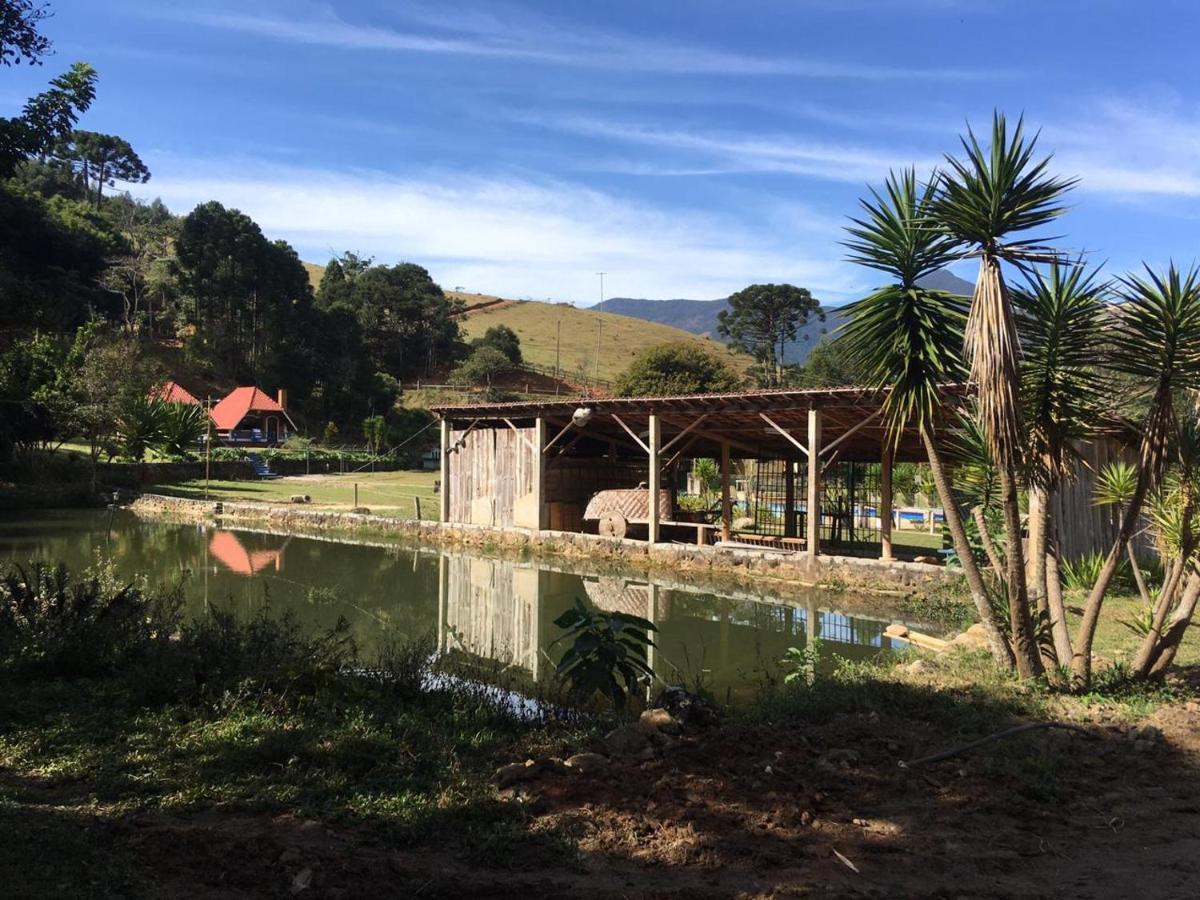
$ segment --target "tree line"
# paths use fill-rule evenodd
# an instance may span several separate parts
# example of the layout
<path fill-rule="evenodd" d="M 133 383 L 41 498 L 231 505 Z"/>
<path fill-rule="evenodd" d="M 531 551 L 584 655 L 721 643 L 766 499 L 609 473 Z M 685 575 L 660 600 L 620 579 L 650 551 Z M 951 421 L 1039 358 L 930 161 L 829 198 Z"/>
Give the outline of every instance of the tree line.
<path fill-rule="evenodd" d="M 211 200 L 180 216 L 158 201 L 135 200 L 118 188 L 151 181 L 151 172 L 127 139 L 76 127 L 96 97 L 97 73 L 82 61 L 55 78 L 14 117 L 0 119 L 0 429 L 0 457 L 79 435 L 82 424 L 70 409 L 87 406 L 82 373 L 90 360 L 129 386 L 129 396 L 145 397 L 149 380 L 181 375 L 203 384 L 235 382 L 289 390 L 295 413 L 319 432 L 358 434 L 363 420 L 392 414 L 404 379 L 452 369 L 480 352 L 464 342 L 456 318 L 462 305 L 446 296 L 424 268 L 414 264 L 383 265 L 351 252 L 330 261 L 315 292 L 297 252 L 285 241 L 271 239 L 247 214 Z M 46 12 L 40 4 L 6 1 L 0 41 L 0 63 L 39 65 L 51 46 L 36 28 Z M 490 349 L 465 376 L 488 381 L 497 364 L 485 365 L 495 345 L 511 365 L 521 361 L 515 334 L 486 340 Z M 104 356 L 120 356 L 125 364 L 113 367 Z"/>

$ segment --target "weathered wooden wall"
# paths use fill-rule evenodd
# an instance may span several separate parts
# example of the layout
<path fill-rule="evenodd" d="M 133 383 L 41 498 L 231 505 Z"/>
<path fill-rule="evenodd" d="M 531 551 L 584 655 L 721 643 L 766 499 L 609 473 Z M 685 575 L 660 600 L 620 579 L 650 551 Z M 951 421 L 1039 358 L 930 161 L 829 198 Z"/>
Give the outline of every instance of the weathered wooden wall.
<path fill-rule="evenodd" d="M 532 494 L 534 489 L 534 431 L 533 427 L 516 429 L 502 426 L 497 428 L 478 427 L 472 430 L 450 430 L 450 443 L 453 448 L 460 439 L 464 441 L 463 446 L 449 455 L 450 522 L 506 527 L 527 523 L 518 521 L 519 500 Z"/>
<path fill-rule="evenodd" d="M 1098 439 L 1079 443 L 1075 447 L 1080 457 L 1075 478 L 1057 491 L 1052 511 L 1057 517 L 1063 559 L 1073 560 L 1093 552 L 1108 552 L 1115 538 L 1120 524 L 1116 508 L 1096 506 L 1093 501 L 1097 475 L 1108 463 L 1120 461 L 1132 462 L 1136 460 L 1134 453 L 1113 439 Z M 1139 532 L 1134 541 L 1134 550 L 1143 558 L 1156 553 L 1149 535 Z"/>

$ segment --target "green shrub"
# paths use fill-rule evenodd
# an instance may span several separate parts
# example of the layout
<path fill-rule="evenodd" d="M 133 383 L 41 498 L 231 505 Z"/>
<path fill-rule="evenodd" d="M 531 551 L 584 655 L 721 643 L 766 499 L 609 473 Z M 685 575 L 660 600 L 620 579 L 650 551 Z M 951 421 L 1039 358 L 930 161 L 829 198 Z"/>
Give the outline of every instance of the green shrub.
<path fill-rule="evenodd" d="M 74 581 L 65 565 L 51 567 L 37 561 L 26 567 L 13 567 L 0 581 L 0 670 L 15 676 L 40 678 L 87 677 L 114 674 L 146 657 L 154 646 L 166 644 L 180 621 L 181 593 L 177 590 L 160 596 L 150 595 L 131 584 L 120 588 L 103 584 L 99 575 Z"/>
<path fill-rule="evenodd" d="M 207 703 L 230 702 L 244 696 L 272 696 L 284 702 L 310 696 L 331 684 L 344 669 L 353 665 L 357 654 L 346 620 L 340 619 L 335 627 L 317 635 L 308 635 L 289 612 L 276 617 L 268 607 L 249 618 L 240 618 L 232 612 L 211 607 L 204 615 L 181 623 L 176 639 L 145 656 L 130 674 L 131 685 L 144 699 Z"/>

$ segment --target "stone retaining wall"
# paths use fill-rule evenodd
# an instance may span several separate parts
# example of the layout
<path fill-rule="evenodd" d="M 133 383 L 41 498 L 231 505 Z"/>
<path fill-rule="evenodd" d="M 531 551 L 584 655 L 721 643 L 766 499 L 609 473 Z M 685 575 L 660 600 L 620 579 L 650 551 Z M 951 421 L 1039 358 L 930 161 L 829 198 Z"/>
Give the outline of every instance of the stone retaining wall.
<path fill-rule="evenodd" d="M 903 594 L 928 589 L 960 577 L 943 567 L 927 564 L 826 555 L 811 561 L 806 555 L 753 549 L 721 549 L 682 544 L 658 544 L 652 548 L 645 542 L 569 532 L 544 531 L 536 534 L 524 528 L 496 529 L 484 526 L 398 519 L 384 516 L 242 502 L 217 503 L 147 494 L 137 499 L 131 507 L 139 514 L 194 521 L 251 522 L 268 524 L 274 529 L 294 533 L 380 534 L 430 545 L 481 548 L 490 551 L 528 552 L 594 560 L 648 570 L 664 568 L 681 575 L 730 576 L 749 581 L 762 578 L 805 585 L 823 585 Z"/>

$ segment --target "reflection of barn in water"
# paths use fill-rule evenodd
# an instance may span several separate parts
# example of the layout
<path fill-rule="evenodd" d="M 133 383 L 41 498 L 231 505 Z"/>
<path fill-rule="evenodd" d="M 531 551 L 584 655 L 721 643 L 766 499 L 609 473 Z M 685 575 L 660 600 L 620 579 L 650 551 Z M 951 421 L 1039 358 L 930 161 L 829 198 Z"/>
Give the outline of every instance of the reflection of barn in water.
<path fill-rule="evenodd" d="M 455 650 L 526 670 L 535 678 L 549 674 L 565 647 L 553 644 L 561 633 L 553 621 L 579 598 L 600 609 L 647 617 L 659 628 L 650 660 L 657 674 L 666 682 L 691 681 L 702 675 L 711 686 L 725 689 L 746 681 L 745 676 L 768 669 L 780 660 L 789 647 L 804 646 L 819 637 L 827 650 L 843 658 L 864 659 L 891 646 L 884 632 L 889 621 L 851 616 L 819 607 L 815 591 L 799 606 L 765 601 L 752 595 L 719 597 L 682 585 L 663 586 L 618 576 L 581 576 L 508 561 L 449 555 L 441 559 L 439 645 L 442 650 Z"/>

